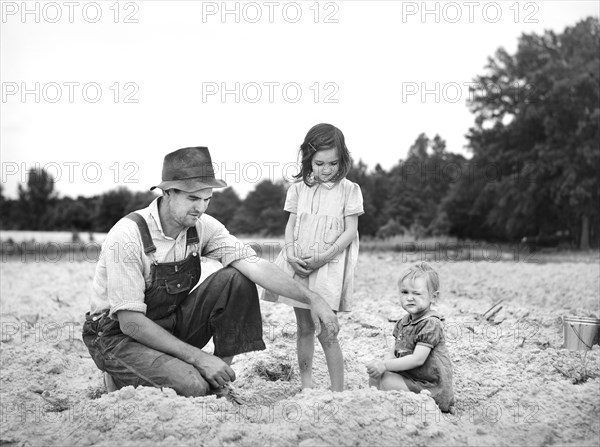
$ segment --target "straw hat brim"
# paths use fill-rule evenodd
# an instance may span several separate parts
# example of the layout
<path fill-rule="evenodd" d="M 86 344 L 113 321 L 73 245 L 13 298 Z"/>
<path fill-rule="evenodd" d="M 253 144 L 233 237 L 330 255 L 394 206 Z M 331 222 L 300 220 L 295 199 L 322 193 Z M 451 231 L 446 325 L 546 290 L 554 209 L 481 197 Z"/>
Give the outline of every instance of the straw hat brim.
<path fill-rule="evenodd" d="M 222 180 L 214 178 L 215 179 L 193 179 L 177 180 L 163 181 L 158 185 L 151 187 L 150 190 L 154 190 L 155 188 L 159 188 L 163 190 L 176 189 L 186 192 L 192 192 L 208 188 L 222 188 L 227 187 L 227 183 Z"/>

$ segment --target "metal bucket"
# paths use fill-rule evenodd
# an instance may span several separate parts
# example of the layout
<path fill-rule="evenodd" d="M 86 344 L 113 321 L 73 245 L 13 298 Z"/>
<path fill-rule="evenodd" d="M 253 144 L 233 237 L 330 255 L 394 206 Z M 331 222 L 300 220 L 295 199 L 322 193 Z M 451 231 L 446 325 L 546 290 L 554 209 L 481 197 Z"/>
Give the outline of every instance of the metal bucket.
<path fill-rule="evenodd" d="M 585 317 L 563 317 L 564 348 L 572 350 L 590 350 L 594 344 L 598 344 L 600 335 L 600 319 Z"/>

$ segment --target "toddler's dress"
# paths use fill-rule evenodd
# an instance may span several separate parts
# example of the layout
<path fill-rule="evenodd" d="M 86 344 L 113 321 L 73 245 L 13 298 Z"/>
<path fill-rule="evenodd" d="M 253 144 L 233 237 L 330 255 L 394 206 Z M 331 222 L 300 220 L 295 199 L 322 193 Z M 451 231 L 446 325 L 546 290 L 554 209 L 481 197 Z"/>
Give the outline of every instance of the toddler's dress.
<path fill-rule="evenodd" d="M 444 329 L 442 323 L 444 318 L 434 311 L 430 311 L 413 322 L 410 314 L 403 317 L 394 327 L 393 334 L 396 339 L 394 353 L 397 358 L 405 356 L 413 353 L 416 345 L 422 344 L 432 349 L 423 365 L 407 371 L 393 371 L 401 375 L 410 391 L 417 393 L 423 390 L 429 390 L 431 395 L 442 411 L 448 411 L 450 406 L 454 404 L 454 400 L 452 380 L 452 363 L 445 342 Z"/>
<path fill-rule="evenodd" d="M 345 230 L 344 217 L 363 214 L 363 199 L 359 185 L 344 178 L 339 182 L 317 183 L 310 187 L 303 182 L 293 183 L 288 190 L 284 210 L 297 215 L 294 230 L 293 238 L 297 257 L 310 255 L 327 250 Z M 358 253 L 358 231 L 351 244 L 331 261 L 304 278 L 297 276 L 287 260 L 285 246 L 279 254 L 275 262 L 282 270 L 324 298 L 334 311 L 346 311 L 353 291 L 353 279 Z M 262 296 L 263 300 L 288 304 L 295 307 L 309 309 L 307 304 L 264 290 Z"/>

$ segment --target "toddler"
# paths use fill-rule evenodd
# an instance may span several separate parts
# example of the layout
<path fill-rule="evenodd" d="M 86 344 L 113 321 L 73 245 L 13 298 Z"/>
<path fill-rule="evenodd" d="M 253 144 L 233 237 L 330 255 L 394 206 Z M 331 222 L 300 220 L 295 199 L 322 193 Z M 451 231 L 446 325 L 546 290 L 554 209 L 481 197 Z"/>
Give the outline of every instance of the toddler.
<path fill-rule="evenodd" d="M 439 298 L 439 278 L 437 272 L 426 262 L 417 262 L 401 275 L 399 282 L 401 307 L 408 313 L 397 323 L 393 331 L 396 344 L 385 361 L 374 360 L 367 364 L 367 371 L 370 377 L 368 384 L 382 390 L 403 390 L 417 393 L 427 389 L 442 411 L 449 411 L 454 402 L 452 382 L 452 365 L 445 343 L 445 337 L 442 323 L 443 317 L 431 309 L 431 304 Z"/>

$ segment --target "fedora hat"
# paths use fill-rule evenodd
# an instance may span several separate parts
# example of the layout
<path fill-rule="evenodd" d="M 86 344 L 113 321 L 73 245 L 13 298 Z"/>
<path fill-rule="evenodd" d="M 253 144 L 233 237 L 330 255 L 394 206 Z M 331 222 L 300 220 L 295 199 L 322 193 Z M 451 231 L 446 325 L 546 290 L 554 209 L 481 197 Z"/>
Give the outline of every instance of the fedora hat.
<path fill-rule="evenodd" d="M 150 188 L 151 191 L 157 188 L 164 190 L 173 188 L 186 192 L 191 192 L 207 188 L 219 188 L 227 186 L 226 182 L 220 179 L 216 179 L 209 151 L 207 147 L 188 147 L 167 154 L 164 159 L 162 173 L 162 182 L 159 184 Z"/>

